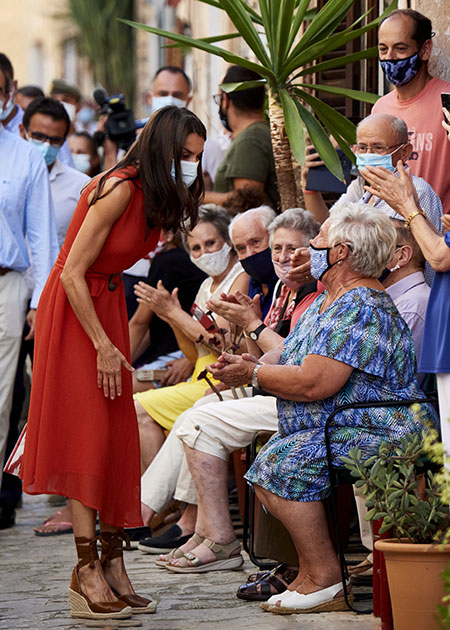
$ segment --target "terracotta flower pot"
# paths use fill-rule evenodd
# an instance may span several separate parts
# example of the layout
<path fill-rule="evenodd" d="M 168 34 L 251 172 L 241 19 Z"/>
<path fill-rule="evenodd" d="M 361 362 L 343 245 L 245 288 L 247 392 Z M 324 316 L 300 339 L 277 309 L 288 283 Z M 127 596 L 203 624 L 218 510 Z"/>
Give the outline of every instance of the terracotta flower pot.
<path fill-rule="evenodd" d="M 436 608 L 444 594 L 444 584 L 440 575 L 450 561 L 450 544 L 445 545 L 415 544 L 404 542 L 399 542 L 395 539 L 376 540 L 374 548 L 384 553 L 386 564 L 389 588 L 393 612 L 394 630 L 441 630 L 437 617 Z"/>

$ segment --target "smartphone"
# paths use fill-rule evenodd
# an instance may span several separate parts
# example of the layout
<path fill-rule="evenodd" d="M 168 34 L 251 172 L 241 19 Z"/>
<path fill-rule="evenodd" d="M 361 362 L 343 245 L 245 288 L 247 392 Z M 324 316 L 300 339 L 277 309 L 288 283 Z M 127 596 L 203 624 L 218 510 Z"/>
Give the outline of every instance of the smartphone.
<path fill-rule="evenodd" d="M 450 112 L 450 93 L 441 93 L 441 95 L 442 107 L 445 108 Z"/>
<path fill-rule="evenodd" d="M 336 150 L 342 166 L 345 180 L 345 183 L 341 181 L 331 173 L 331 171 L 324 165 L 316 167 L 310 168 L 307 175 L 306 188 L 308 190 L 323 192 L 341 193 L 345 192 L 350 181 L 350 173 L 352 165 L 351 160 L 345 155 L 341 149 Z M 312 149 L 309 153 L 314 153 L 316 149 Z"/>
<path fill-rule="evenodd" d="M 217 330 L 214 322 L 198 305 L 194 303 L 190 309 L 191 313 L 208 332 L 217 332 Z"/>
<path fill-rule="evenodd" d="M 167 373 L 167 368 L 161 368 L 157 369 L 144 369 L 136 371 L 136 377 L 138 381 L 161 381 Z"/>

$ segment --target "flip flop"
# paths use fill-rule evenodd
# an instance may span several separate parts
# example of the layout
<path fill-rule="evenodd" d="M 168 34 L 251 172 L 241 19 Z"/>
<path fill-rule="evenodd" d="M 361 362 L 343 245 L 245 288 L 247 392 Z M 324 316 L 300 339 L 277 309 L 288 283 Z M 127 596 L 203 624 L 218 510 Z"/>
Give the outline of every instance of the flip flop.
<path fill-rule="evenodd" d="M 35 528 L 33 533 L 37 536 L 44 537 L 60 535 L 73 533 L 72 522 L 56 521 L 50 520 L 62 512 L 57 512 L 56 514 L 46 521 L 45 521 L 41 527 L 47 527 L 58 528 L 54 529 L 45 531 L 39 531 Z"/>

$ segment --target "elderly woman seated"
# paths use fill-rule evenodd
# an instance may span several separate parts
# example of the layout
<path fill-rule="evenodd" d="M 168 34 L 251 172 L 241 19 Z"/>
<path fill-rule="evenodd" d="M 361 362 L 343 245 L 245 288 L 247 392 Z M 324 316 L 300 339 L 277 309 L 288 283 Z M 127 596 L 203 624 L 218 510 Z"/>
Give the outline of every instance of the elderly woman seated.
<path fill-rule="evenodd" d="M 257 495 L 267 509 L 285 525 L 291 535 L 298 553 L 300 570 L 297 578 L 284 593 L 272 597 L 262 606 L 274 613 L 296 613 L 345 609 L 339 563 L 330 539 L 322 501 L 329 493 L 324 436 L 324 423 L 331 412 L 340 405 L 357 401 L 419 398 L 423 396 L 416 378 L 413 343 L 409 329 L 377 278 L 391 259 L 395 246 L 396 234 L 391 222 L 381 210 L 362 204 L 347 203 L 333 210 L 316 238 L 310 242 L 311 273 L 325 285 L 327 291 L 317 298 L 299 320 L 295 328 L 279 348 L 264 355 L 260 363 L 250 355 L 237 356 L 223 355 L 210 369 L 214 376 L 231 386 L 250 382 L 277 397 L 279 430 L 260 452 L 246 476 L 255 486 Z M 353 410 L 337 417 L 334 429 L 330 433 L 334 463 L 358 445 L 364 456 L 373 455 L 383 439 L 395 446 L 406 433 L 420 431 L 421 422 L 409 408 Z M 425 414 L 434 419 L 433 410 L 426 407 Z"/>

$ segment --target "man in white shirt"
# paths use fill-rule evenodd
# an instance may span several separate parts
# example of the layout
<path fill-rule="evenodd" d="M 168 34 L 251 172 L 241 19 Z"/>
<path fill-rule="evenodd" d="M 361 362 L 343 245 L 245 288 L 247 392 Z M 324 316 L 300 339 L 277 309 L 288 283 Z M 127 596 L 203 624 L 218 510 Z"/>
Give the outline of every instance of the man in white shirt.
<path fill-rule="evenodd" d="M 90 178 L 85 174 L 64 164 L 58 157 L 59 151 L 66 139 L 70 126 L 70 119 L 63 105 L 55 99 L 45 97 L 34 100 L 28 107 L 24 114 L 23 120 L 20 126 L 20 132 L 23 138 L 29 140 L 42 154 L 46 162 L 49 174 L 51 192 L 54 206 L 59 246 L 64 242 L 65 235 L 82 190 Z"/>

